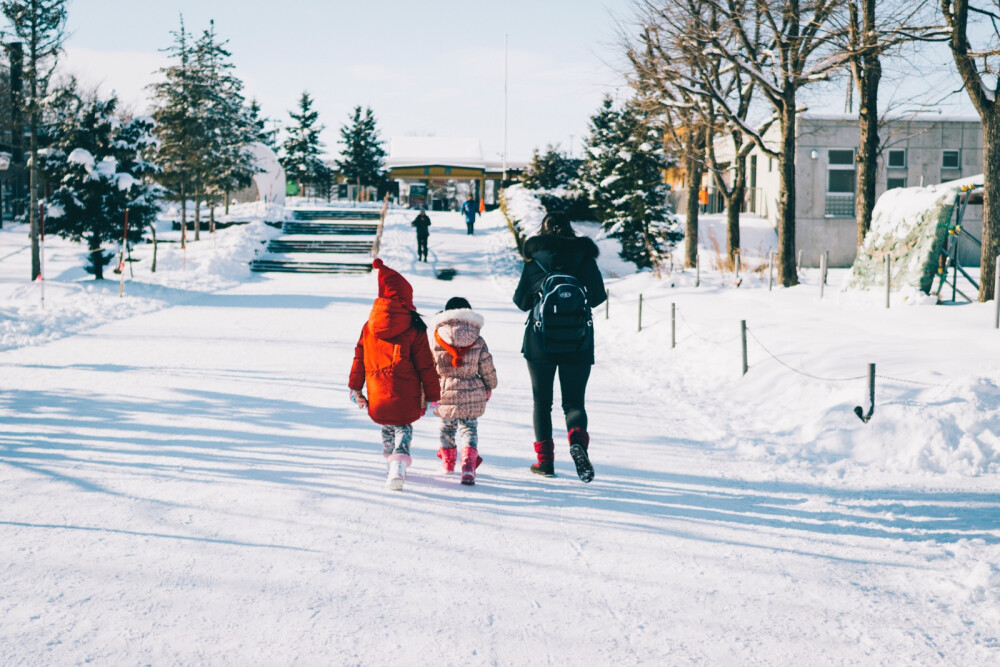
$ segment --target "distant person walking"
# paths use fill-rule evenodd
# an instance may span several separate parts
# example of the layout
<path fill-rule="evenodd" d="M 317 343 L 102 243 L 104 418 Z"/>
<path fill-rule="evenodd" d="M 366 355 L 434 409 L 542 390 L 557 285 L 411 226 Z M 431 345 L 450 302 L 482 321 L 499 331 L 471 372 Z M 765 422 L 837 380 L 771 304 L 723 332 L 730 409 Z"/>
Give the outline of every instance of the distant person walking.
<path fill-rule="evenodd" d="M 513 300 L 522 311 L 530 311 L 521 350 L 526 359 L 533 391 L 533 422 L 537 463 L 531 466 L 531 472 L 554 477 L 554 452 L 552 410 L 554 380 L 558 372 L 571 456 L 581 481 L 590 482 L 595 474 L 589 458 L 588 421 L 585 406 L 586 388 L 594 361 L 593 323 L 590 309 L 603 303 L 608 296 L 596 261 L 599 249 L 590 238 L 576 236 L 566 216 L 561 213 L 549 213 L 543 220 L 539 235 L 529 238 L 524 245 L 525 264 Z"/>
<path fill-rule="evenodd" d="M 470 194 L 467 199 L 463 204 L 461 208 L 461 212 L 465 219 L 467 226 L 467 235 L 473 235 L 476 216 L 479 212 L 475 204 L 474 197 Z"/>
<path fill-rule="evenodd" d="M 417 242 L 418 261 L 427 261 L 428 244 L 430 220 L 422 206 L 417 217 L 412 221 L 411 225 L 416 228 Z"/>
<path fill-rule="evenodd" d="M 708 208 L 709 200 L 709 194 L 707 188 L 701 187 L 698 194 L 698 199 L 701 213 L 706 213 Z"/>

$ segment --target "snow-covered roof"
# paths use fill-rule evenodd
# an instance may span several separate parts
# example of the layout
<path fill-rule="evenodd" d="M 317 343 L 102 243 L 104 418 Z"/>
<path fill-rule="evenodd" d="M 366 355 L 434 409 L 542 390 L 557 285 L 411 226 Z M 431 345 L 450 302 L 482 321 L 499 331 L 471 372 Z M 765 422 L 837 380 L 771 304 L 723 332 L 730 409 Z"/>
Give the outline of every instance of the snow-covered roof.
<path fill-rule="evenodd" d="M 391 167 L 426 165 L 440 165 L 467 166 L 481 168 L 485 166 L 479 139 L 475 138 L 441 137 L 411 137 L 395 137 L 390 140 L 386 166 Z"/>

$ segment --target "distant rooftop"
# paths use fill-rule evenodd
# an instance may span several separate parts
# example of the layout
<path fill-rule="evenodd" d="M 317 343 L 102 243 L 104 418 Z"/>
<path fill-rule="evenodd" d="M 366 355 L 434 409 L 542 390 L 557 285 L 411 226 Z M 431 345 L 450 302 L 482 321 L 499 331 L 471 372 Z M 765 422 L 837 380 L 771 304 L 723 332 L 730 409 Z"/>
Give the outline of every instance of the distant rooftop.
<path fill-rule="evenodd" d="M 485 164 L 479 139 L 473 138 L 443 137 L 395 137 L 390 140 L 386 166 L 393 167 L 447 164 L 457 166 L 465 166 L 482 168 Z"/>

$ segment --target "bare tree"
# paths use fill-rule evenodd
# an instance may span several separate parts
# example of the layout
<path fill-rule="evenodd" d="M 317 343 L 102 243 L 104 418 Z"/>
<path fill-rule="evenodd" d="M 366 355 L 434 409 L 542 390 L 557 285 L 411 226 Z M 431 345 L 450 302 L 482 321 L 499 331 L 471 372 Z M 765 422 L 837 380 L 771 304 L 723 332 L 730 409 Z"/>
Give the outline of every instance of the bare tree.
<path fill-rule="evenodd" d="M 837 31 L 832 19 L 836 11 L 842 8 L 844 0 L 705 0 L 717 13 L 726 30 L 708 35 L 711 45 L 728 62 L 748 75 L 774 110 L 780 130 L 780 140 L 776 151 L 764 141 L 764 137 L 747 123 L 740 126 L 765 154 L 777 157 L 780 175 L 780 188 L 778 210 L 778 269 L 780 284 L 790 287 L 798 283 L 795 258 L 795 225 L 796 187 L 795 160 L 797 97 L 802 88 L 827 77 L 844 64 L 848 55 L 836 48 Z M 727 38 L 731 30 L 734 40 Z"/>
<path fill-rule="evenodd" d="M 857 241 L 859 247 L 863 244 L 864 238 L 870 228 L 875 201 L 878 170 L 878 158 L 881 154 L 879 130 L 880 124 L 878 92 L 882 76 L 882 57 L 906 42 L 939 39 L 925 14 L 929 3 L 925 0 L 846 0 L 846 21 L 845 40 L 842 47 L 847 54 L 851 78 L 850 84 L 857 88 L 859 95 L 859 127 L 860 137 L 857 158 L 857 197 L 856 201 Z"/>
<path fill-rule="evenodd" d="M 959 73 L 967 91 L 982 120 L 983 130 L 984 191 L 982 248 L 981 253 L 981 283 L 979 291 L 979 302 L 988 301 L 999 295 L 994 295 L 995 262 L 1000 250 L 1000 150 L 1000 106 L 997 99 L 1000 88 L 1000 76 L 998 72 L 1000 50 L 1000 0 L 984 1 L 977 3 L 966 0 L 940 0 L 940 6 L 950 33 L 949 45 Z M 970 13 L 991 22 L 993 34 L 984 38 L 985 46 L 974 50 L 969 39 Z"/>
<path fill-rule="evenodd" d="M 0 10 L 9 21 L 15 35 L 26 44 L 26 60 L 24 75 L 28 85 L 27 111 L 29 118 L 30 141 L 29 212 L 31 247 L 31 280 L 35 280 L 41 273 L 39 238 L 38 193 L 40 175 L 38 149 L 38 140 L 42 103 L 63 42 L 66 19 L 66 0 L 4 0 L 0 5 Z"/>

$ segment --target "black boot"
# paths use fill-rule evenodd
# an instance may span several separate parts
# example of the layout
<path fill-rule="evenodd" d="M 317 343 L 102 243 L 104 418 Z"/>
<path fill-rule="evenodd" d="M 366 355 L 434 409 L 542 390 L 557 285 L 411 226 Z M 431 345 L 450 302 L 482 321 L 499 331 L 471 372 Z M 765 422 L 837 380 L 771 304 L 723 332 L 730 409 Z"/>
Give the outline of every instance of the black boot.
<path fill-rule="evenodd" d="M 594 478 L 594 469 L 589 459 L 588 451 L 589 445 L 589 434 L 583 429 L 578 427 L 570 430 L 568 434 L 570 446 L 570 454 L 574 461 L 579 478 L 585 483 L 589 483 Z"/>

